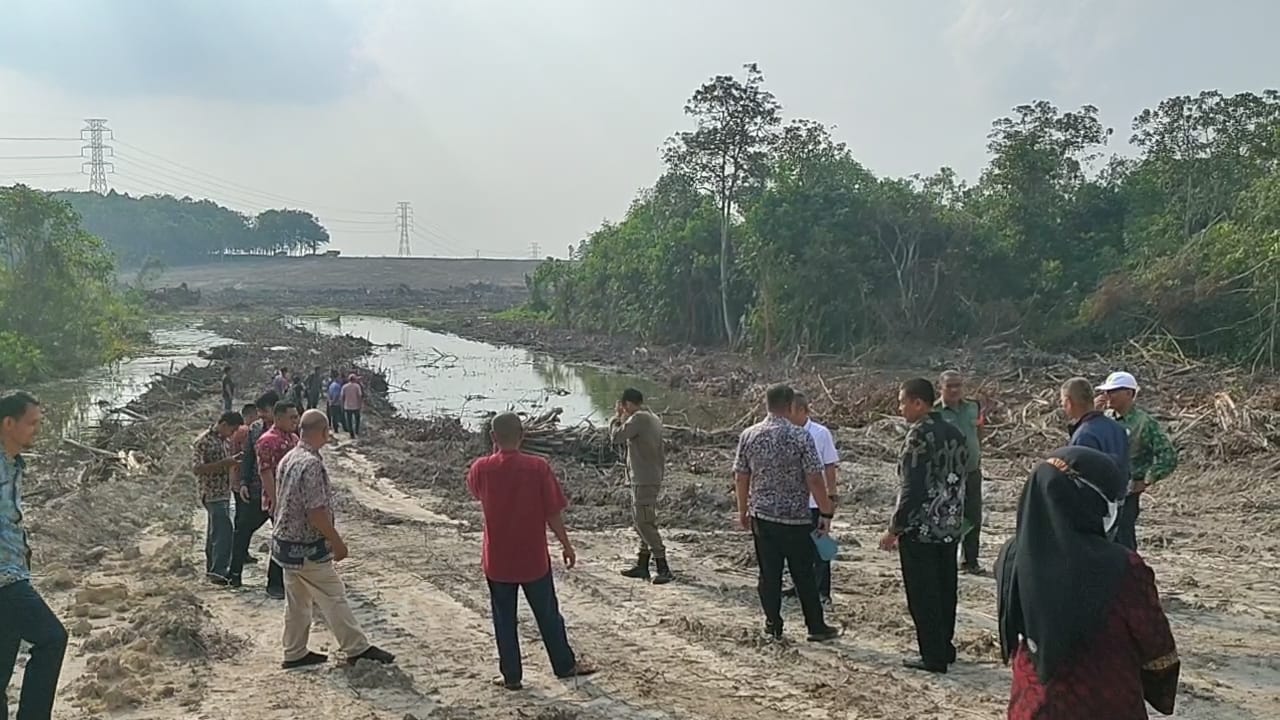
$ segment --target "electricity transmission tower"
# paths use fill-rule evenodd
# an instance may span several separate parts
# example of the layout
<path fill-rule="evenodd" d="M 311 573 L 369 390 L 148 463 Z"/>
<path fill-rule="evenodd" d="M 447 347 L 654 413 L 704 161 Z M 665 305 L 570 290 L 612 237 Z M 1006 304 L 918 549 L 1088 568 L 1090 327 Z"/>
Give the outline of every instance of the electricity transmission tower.
<path fill-rule="evenodd" d="M 540 247 L 539 243 L 535 242 L 531 242 L 530 247 L 530 258 L 534 259 L 538 259 L 540 256 Z"/>
<path fill-rule="evenodd" d="M 402 201 L 397 203 L 397 228 L 399 231 L 399 248 L 398 255 L 401 257 L 409 257 L 411 254 L 410 239 L 410 234 L 412 230 L 412 210 L 409 202 Z"/>
<path fill-rule="evenodd" d="M 88 143 L 82 147 L 82 157 L 86 158 L 87 162 L 82 162 L 82 174 L 88 167 L 89 183 L 89 191 L 105 195 L 108 191 L 106 175 L 114 172 L 113 164 L 105 159 L 114 157 L 113 147 L 104 144 L 104 135 L 107 140 L 114 139 L 112 132 L 106 125 L 107 120 L 99 118 L 87 118 L 85 122 L 85 126 L 81 131 L 81 139 Z"/>

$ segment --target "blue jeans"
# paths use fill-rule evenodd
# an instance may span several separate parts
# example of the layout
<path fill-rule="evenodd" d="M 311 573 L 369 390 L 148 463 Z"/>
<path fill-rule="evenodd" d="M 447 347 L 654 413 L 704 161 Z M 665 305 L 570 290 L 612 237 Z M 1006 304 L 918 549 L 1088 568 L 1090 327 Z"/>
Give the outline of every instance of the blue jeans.
<path fill-rule="evenodd" d="M 234 530 L 231 517 L 230 499 L 203 503 L 207 512 L 207 525 L 205 551 L 206 561 L 206 572 L 216 574 L 222 577 L 229 577 L 233 544 Z"/>
<path fill-rule="evenodd" d="M 522 589 L 535 618 L 554 673 L 559 677 L 568 676 L 576 667 L 576 657 L 568 642 L 564 621 L 559 609 L 551 572 L 532 583 L 502 583 L 488 580 L 500 671 L 504 680 L 509 683 L 522 682 L 522 665 L 518 631 L 517 607 L 518 593 Z"/>
<path fill-rule="evenodd" d="M 0 587 L 0 677 L 4 682 L 0 684 L 0 720 L 9 720 L 7 687 L 11 679 L 21 640 L 25 640 L 31 644 L 29 661 L 26 666 L 16 720 L 46 720 L 51 717 L 59 677 L 68 640 L 67 630 L 28 581 L 21 581 Z"/>

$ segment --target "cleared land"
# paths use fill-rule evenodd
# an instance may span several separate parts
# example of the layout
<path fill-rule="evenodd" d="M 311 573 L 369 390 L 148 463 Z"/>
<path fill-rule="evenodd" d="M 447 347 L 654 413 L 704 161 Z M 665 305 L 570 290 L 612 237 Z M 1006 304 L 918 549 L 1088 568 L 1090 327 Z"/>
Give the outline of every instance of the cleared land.
<path fill-rule="evenodd" d="M 364 289 L 375 291 L 404 287 L 414 291 L 443 289 L 481 283 L 504 287 L 524 287 L 525 273 L 532 273 L 540 261 L 516 259 L 471 259 L 320 257 L 229 258 L 207 264 L 166 268 L 155 284 L 173 287 L 185 282 L 192 290 L 211 291 L 242 288 L 276 288 L 295 290 L 306 288 L 347 290 Z M 134 274 L 126 271 L 123 276 L 129 280 Z"/>

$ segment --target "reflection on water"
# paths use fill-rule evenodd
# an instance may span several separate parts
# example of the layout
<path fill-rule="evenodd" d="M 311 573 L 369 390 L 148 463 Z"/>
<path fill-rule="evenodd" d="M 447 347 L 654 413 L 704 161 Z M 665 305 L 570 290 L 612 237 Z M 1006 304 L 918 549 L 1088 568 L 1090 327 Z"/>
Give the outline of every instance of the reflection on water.
<path fill-rule="evenodd" d="M 153 345 L 145 350 L 146 354 L 94 369 L 75 379 L 43 383 L 35 389 L 46 409 L 45 431 L 41 434 L 46 441 L 65 436 L 78 438 L 95 426 L 110 409 L 122 406 L 143 394 L 156 373 L 171 374 L 189 363 L 205 363 L 196 353 L 214 346 L 233 342 L 210 332 L 190 327 L 163 326 L 151 329 Z"/>
<path fill-rule="evenodd" d="M 714 425 L 715 421 L 687 397 L 646 380 L 593 367 L 560 363 L 549 357 L 514 347 L 501 347 L 414 327 L 402 322 L 379 317 L 351 316 L 335 320 L 309 318 L 301 320 L 309 329 L 329 334 L 348 334 L 365 338 L 375 344 L 371 365 L 384 368 L 393 387 L 392 400 L 402 414 L 420 417 L 442 414 L 457 415 L 474 428 L 486 411 L 522 410 L 533 412 L 559 405 L 565 410 L 561 420 L 569 425 L 586 419 L 596 424 L 606 423 L 612 415 L 615 402 L 625 387 L 636 387 L 646 395 L 647 403 L 656 411 L 672 410 L 671 422 Z"/>

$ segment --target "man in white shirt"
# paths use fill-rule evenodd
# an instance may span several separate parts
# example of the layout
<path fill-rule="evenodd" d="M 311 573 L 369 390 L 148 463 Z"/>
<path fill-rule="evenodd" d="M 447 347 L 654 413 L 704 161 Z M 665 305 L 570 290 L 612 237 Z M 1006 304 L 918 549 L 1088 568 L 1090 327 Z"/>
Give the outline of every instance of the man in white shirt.
<path fill-rule="evenodd" d="M 839 458 L 832 435 L 828 428 L 810 419 L 808 398 L 802 392 L 796 392 L 793 412 L 790 419 L 793 423 L 804 428 L 814 441 L 820 460 L 824 467 L 823 475 L 826 491 L 833 504 L 838 503 L 837 472 Z M 826 606 L 831 604 L 831 564 L 815 554 L 815 573 L 817 578 L 821 600 Z M 808 501 L 815 529 L 819 518 L 818 504 L 812 495 Z M 791 587 L 784 591 L 784 597 L 795 597 L 795 588 Z"/>

